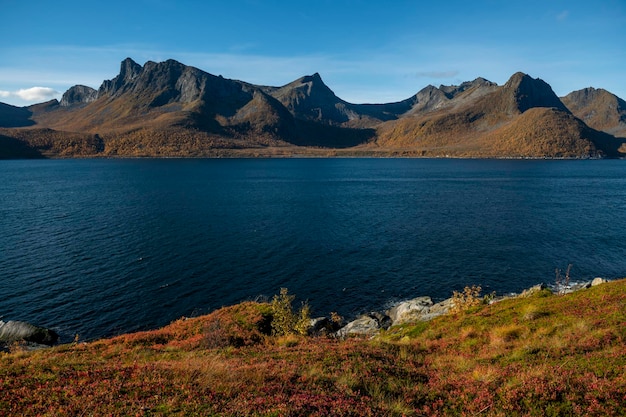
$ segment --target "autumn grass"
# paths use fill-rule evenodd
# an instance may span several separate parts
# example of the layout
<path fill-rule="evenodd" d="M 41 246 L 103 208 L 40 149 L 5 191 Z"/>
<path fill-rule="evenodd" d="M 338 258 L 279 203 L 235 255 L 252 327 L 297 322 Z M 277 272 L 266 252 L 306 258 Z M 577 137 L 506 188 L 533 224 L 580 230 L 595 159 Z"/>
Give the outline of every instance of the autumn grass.
<path fill-rule="evenodd" d="M 0 354 L 0 416 L 198 415 L 241 416 L 403 416 L 472 415 L 501 416 L 626 415 L 626 279 L 562 296 L 543 291 L 526 298 L 511 299 L 444 316 L 427 323 L 392 327 L 375 340 L 315 338 L 294 334 L 272 336 L 270 304 L 246 303 L 222 309 L 203 317 L 179 320 L 159 330 L 119 336 L 111 339 L 65 345 L 44 351 Z"/>

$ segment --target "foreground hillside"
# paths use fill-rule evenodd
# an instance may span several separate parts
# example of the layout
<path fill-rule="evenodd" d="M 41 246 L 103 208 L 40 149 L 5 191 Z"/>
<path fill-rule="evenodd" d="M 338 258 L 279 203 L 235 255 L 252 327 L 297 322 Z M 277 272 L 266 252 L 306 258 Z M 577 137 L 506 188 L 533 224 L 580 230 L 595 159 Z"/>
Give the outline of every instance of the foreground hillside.
<path fill-rule="evenodd" d="M 624 101 L 603 90 L 587 90 L 570 94 L 561 100 L 543 80 L 519 72 L 514 74 L 503 87 L 482 78 L 456 85 L 424 88 L 404 101 L 380 104 L 351 104 L 337 97 L 317 73 L 302 77 L 281 87 L 262 86 L 216 76 L 173 60 L 146 63 L 142 66 L 128 58 L 121 63 L 119 74 L 96 89 L 80 85 L 70 88 L 61 99 L 22 108 L 0 104 L 0 158 L 75 157 L 174 157 L 328 155 L 396 155 L 417 156 L 571 158 L 621 157 L 626 154 L 626 137 L 618 137 L 626 131 Z"/>
<path fill-rule="evenodd" d="M 430 322 L 393 327 L 374 340 L 268 335 L 272 317 L 268 304 L 246 303 L 222 309 L 207 316 L 179 320 L 160 330 L 124 335 L 112 339 L 66 345 L 43 351 L 0 353 L 0 416 L 28 415 L 117 415 L 323 416 L 328 415 L 380 416 L 393 415 L 422 416 L 457 415 L 518 416 L 525 415 L 548 416 L 576 415 L 585 416 L 626 415 L 626 279 L 565 295 L 555 295 L 545 290 L 524 298 L 511 299 L 440 317 Z"/>

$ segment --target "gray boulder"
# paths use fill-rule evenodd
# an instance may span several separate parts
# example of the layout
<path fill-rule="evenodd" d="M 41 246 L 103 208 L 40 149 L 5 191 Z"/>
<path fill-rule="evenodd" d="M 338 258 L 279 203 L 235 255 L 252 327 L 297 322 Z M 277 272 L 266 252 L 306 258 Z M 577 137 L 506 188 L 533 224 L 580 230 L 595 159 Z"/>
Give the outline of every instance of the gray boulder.
<path fill-rule="evenodd" d="M 391 319 L 393 324 L 396 325 L 412 322 L 421 321 L 421 317 L 429 313 L 430 309 L 433 305 L 433 302 L 431 298 L 427 296 L 423 296 L 399 303 L 399 304 L 393 307 L 388 311 L 388 315 Z"/>
<path fill-rule="evenodd" d="M 52 330 L 37 326 L 21 321 L 9 321 L 5 322 L 0 319 L 0 343 L 9 343 L 21 341 L 50 346 L 55 344 L 58 340 L 58 334 Z"/>
<path fill-rule="evenodd" d="M 362 316 L 355 320 L 350 322 L 345 326 L 338 330 L 335 334 L 336 337 L 344 338 L 352 335 L 371 336 L 378 334 L 381 329 L 387 329 L 391 324 L 391 320 L 387 315 L 377 312 L 373 312 Z"/>
<path fill-rule="evenodd" d="M 433 305 L 425 315 L 421 316 L 421 321 L 428 321 L 434 319 L 434 318 L 442 315 L 447 314 L 454 305 L 454 302 L 452 298 L 449 298 Z"/>
<path fill-rule="evenodd" d="M 603 284 L 608 282 L 608 280 L 600 277 L 595 277 L 591 282 L 591 287 L 592 287 Z"/>
<path fill-rule="evenodd" d="M 453 300 L 449 299 L 433 304 L 432 299 L 427 296 L 422 296 L 406 301 L 400 303 L 389 310 L 388 314 L 392 321 L 393 325 L 398 325 L 408 323 L 414 323 L 422 321 L 428 321 L 445 314 L 453 307 Z"/>

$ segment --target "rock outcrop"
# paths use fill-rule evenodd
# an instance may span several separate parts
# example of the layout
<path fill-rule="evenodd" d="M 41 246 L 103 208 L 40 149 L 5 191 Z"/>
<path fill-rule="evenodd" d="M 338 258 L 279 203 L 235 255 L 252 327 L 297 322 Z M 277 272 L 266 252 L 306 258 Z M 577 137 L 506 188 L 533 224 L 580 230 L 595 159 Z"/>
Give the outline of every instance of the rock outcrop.
<path fill-rule="evenodd" d="M 5 322 L 0 319 L 0 343 L 9 344 L 15 342 L 27 342 L 42 345 L 52 346 L 57 342 L 59 337 L 57 333 L 52 330 L 46 328 L 40 327 L 21 321 L 9 321 Z"/>
<path fill-rule="evenodd" d="M 351 336 L 373 336 L 379 333 L 381 329 L 388 329 L 392 324 L 391 319 L 385 314 L 377 312 L 371 312 L 371 313 L 363 315 L 356 319 L 350 322 L 345 326 L 340 329 L 334 334 L 336 337 L 343 338 Z"/>
<path fill-rule="evenodd" d="M 549 84 L 538 78 L 533 78 L 526 74 L 519 72 L 511 77 L 503 87 L 503 91 L 514 99 L 515 107 L 521 114 L 532 107 L 548 107 L 555 108 L 568 113 L 570 112 L 553 91 Z"/>
<path fill-rule="evenodd" d="M 421 296 L 412 299 L 400 302 L 385 312 L 372 312 L 365 314 L 350 322 L 332 334 L 336 337 L 343 338 L 351 336 L 372 337 L 392 326 L 429 321 L 453 311 L 455 304 L 454 298 L 449 298 L 434 304 L 430 296 Z M 609 281 L 603 278 L 596 278 L 591 281 L 579 283 L 573 283 L 566 285 L 557 285 L 550 287 L 544 283 L 538 284 L 523 291 L 519 294 L 511 294 L 490 298 L 489 304 L 516 297 L 530 297 L 544 290 L 548 290 L 558 294 L 565 294 L 603 284 Z M 322 328 L 325 321 L 316 321 L 311 324 L 317 328 Z M 312 332 L 310 334 L 323 334 Z"/>
<path fill-rule="evenodd" d="M 72 87 L 64 93 L 60 102 L 59 101 L 59 105 L 63 107 L 68 107 L 77 105 L 86 104 L 90 103 L 94 101 L 98 98 L 98 91 L 90 87 L 82 85 L 77 85 Z"/>

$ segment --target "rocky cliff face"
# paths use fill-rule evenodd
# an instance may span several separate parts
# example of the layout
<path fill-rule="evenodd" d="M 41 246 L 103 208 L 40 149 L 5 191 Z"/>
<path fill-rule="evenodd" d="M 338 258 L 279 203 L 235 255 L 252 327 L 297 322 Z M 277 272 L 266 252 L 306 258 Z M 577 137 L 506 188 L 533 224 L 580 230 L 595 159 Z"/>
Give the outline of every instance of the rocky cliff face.
<path fill-rule="evenodd" d="M 136 105 L 140 107 L 158 107 L 173 103 L 186 104 L 202 101 L 211 108 L 225 108 L 225 104 L 232 103 L 235 107 L 225 111 L 233 114 L 236 107 L 252 99 L 252 93 L 246 90 L 244 83 L 217 77 L 193 67 L 187 66 L 173 60 L 157 63 L 148 61 L 143 67 L 128 58 L 121 63 L 120 74 L 111 80 L 104 81 L 98 92 L 98 97 L 118 98 L 123 97 L 132 98 Z"/>
<path fill-rule="evenodd" d="M 111 80 L 105 80 L 100 87 L 98 93 L 99 97 L 108 95 L 113 96 L 121 94 L 126 89 L 125 87 L 131 84 L 134 79 L 141 73 L 142 67 L 130 58 L 126 58 L 121 64 L 120 72 L 116 77 Z"/>

